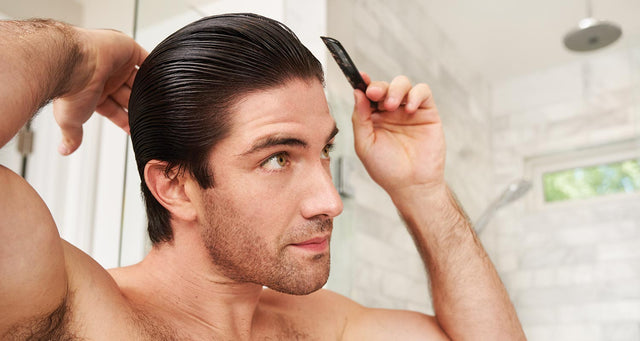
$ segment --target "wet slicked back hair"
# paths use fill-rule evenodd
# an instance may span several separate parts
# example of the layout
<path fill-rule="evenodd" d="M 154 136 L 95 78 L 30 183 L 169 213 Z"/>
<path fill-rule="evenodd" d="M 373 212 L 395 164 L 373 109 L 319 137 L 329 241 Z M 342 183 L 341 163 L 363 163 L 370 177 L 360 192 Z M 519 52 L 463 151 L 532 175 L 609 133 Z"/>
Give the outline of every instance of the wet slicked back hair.
<path fill-rule="evenodd" d="M 131 136 L 148 217 L 148 230 L 151 241 L 155 244 L 171 241 L 173 236 L 169 213 L 153 196 L 146 184 L 144 176 L 145 165 L 152 160 L 166 161 L 165 175 L 169 176 L 169 171 L 189 172 L 203 189 L 214 186 L 214 176 L 208 166 L 208 155 L 216 143 L 225 138 L 230 132 L 233 106 L 250 93 L 280 86 L 288 81 L 296 79 L 315 79 L 324 82 L 321 64 L 287 27 L 277 21 L 254 14 L 228 14 L 208 17 L 187 25 L 167 38 L 154 49 L 140 67 L 133 85 L 129 105 L 129 119 Z"/>

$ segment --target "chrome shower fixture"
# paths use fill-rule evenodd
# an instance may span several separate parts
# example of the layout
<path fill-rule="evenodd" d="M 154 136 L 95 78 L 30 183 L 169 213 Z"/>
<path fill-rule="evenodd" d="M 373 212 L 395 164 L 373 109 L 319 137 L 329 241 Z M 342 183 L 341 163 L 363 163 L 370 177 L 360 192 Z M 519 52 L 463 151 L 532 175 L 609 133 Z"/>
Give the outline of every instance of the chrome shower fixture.
<path fill-rule="evenodd" d="M 592 15 L 591 0 L 586 0 L 587 12 L 587 17 L 583 19 L 578 23 L 578 27 L 573 29 L 564 36 L 564 45 L 570 50 L 580 52 L 584 52 L 596 50 L 608 46 L 620 38 L 622 31 L 619 25 L 608 21 L 595 19 Z"/>
<path fill-rule="evenodd" d="M 484 229 L 496 212 L 499 209 L 519 199 L 531 189 L 532 185 L 530 181 L 524 179 L 520 179 L 509 184 L 506 189 L 502 192 L 500 196 L 491 203 L 476 222 L 474 226 L 476 233 L 480 233 Z"/>

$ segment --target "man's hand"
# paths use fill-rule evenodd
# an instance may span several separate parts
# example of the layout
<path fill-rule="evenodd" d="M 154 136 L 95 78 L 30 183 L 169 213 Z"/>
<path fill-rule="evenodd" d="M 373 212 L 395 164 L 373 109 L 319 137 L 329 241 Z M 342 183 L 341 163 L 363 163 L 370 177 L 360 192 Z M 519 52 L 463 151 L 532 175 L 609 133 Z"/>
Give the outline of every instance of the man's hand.
<path fill-rule="evenodd" d="M 0 21 L 0 78 L 8 81 L 0 83 L 0 147 L 5 145 L 32 116 L 46 103 L 53 99 L 58 99 L 54 105 L 55 118 L 62 130 L 63 142 L 59 149 L 62 154 L 69 154 L 78 148 L 82 139 L 82 126 L 95 110 L 107 117 L 128 132 L 128 116 L 126 111 L 131 86 L 137 70 L 147 54 L 133 39 L 119 32 L 108 30 L 86 30 L 51 20 L 34 19 L 23 21 Z"/>
<path fill-rule="evenodd" d="M 77 66 L 69 86 L 69 91 L 54 101 L 54 116 L 62 131 L 63 139 L 58 151 L 64 155 L 70 154 L 78 148 L 82 140 L 83 131 L 82 126 L 95 111 L 109 119 L 128 133 L 129 131 L 127 107 L 133 81 L 137 72 L 137 66 L 141 64 L 148 53 L 143 49 L 131 38 L 117 31 L 105 30 L 87 30 L 75 28 L 84 57 L 82 63 Z"/>
<path fill-rule="evenodd" d="M 441 122 L 429 87 L 425 84 L 412 85 L 406 76 L 398 76 L 390 84 L 386 82 L 371 82 L 369 77 L 363 73 L 363 78 L 368 85 L 366 95 L 355 89 L 355 107 L 352 119 L 354 128 L 356 152 L 372 178 L 392 196 L 398 192 L 416 189 L 423 193 L 427 193 L 432 189 L 444 187 L 445 142 Z M 367 98 L 378 102 L 378 109 L 372 109 Z"/>
<path fill-rule="evenodd" d="M 471 224 L 444 181 L 445 145 L 442 125 L 429 88 L 423 84 L 412 86 L 406 77 L 398 76 L 389 84 L 382 82 L 371 82 L 368 76 L 362 75 L 368 85 L 366 96 L 359 90 L 354 91 L 356 100 L 353 118 L 356 151 L 372 178 L 388 192 L 404 219 L 428 270 L 435 313 L 435 321 L 419 316 L 372 310 L 363 310 L 348 329 L 356 335 L 372 339 L 366 332 L 373 329 L 381 320 L 396 321 L 398 329 L 407 331 L 407 338 L 419 338 L 427 334 L 453 339 L 504 340 L 523 340 L 525 337 L 510 299 L 493 265 L 473 231 Z M 379 103 L 377 110 L 370 109 L 368 98 Z M 385 338 L 378 331 L 374 337 Z M 384 328 L 393 329 L 387 322 Z"/>

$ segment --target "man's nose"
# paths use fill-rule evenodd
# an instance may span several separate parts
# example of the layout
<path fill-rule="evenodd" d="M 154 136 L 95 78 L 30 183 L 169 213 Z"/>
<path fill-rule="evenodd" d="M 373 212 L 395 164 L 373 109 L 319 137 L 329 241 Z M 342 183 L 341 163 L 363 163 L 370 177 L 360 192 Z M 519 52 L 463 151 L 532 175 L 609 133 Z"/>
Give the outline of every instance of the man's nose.
<path fill-rule="evenodd" d="M 343 204 L 340 196 L 332 181 L 330 170 L 322 165 L 317 165 L 312 171 L 306 174 L 304 182 L 306 185 L 304 191 L 304 195 L 301 204 L 301 208 L 302 214 L 305 218 L 310 219 L 317 216 L 324 216 L 332 218 L 340 214 L 343 209 Z"/>

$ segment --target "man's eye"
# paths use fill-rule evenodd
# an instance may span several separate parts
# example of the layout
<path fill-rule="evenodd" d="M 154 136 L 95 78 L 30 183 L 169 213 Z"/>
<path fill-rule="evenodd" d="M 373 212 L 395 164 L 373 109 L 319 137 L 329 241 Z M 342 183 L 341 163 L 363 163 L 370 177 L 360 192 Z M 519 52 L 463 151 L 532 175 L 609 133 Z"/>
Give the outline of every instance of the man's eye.
<path fill-rule="evenodd" d="M 288 156 L 286 153 L 279 153 L 270 157 L 261 164 L 261 168 L 262 167 L 268 170 L 279 170 L 285 167 L 289 161 Z"/>
<path fill-rule="evenodd" d="M 334 148 L 334 144 L 329 144 L 325 146 L 322 151 L 322 158 L 327 159 L 331 158 L 330 157 L 330 155 Z"/>

